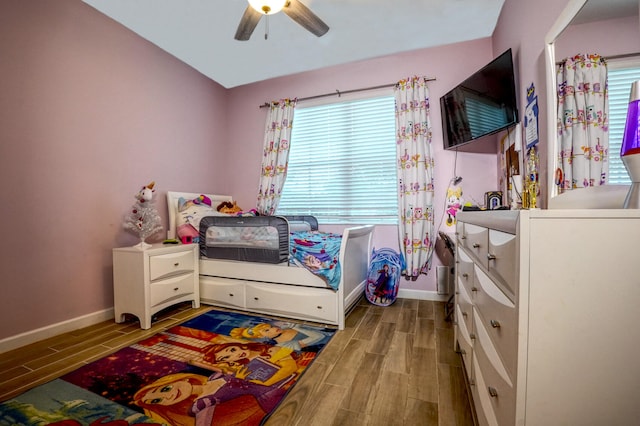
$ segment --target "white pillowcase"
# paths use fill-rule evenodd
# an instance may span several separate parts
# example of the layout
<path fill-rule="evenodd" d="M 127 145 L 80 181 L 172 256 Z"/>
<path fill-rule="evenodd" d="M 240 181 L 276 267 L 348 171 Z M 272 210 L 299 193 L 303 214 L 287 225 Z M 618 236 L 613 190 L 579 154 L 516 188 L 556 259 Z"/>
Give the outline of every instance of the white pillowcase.
<path fill-rule="evenodd" d="M 184 224 L 190 224 L 197 230 L 199 230 L 199 225 L 202 218 L 209 216 L 229 216 L 219 212 L 214 208 L 205 204 L 194 204 L 191 200 L 187 201 L 182 198 L 180 198 L 178 202 L 178 211 L 176 217 L 176 228 Z"/>

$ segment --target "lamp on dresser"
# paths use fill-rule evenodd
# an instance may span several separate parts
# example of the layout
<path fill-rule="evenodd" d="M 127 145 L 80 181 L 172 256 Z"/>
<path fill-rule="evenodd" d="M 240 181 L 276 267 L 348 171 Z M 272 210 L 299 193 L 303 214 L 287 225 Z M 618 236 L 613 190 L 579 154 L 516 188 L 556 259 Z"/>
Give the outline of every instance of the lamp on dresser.
<path fill-rule="evenodd" d="M 624 208 L 640 208 L 640 80 L 632 83 L 625 127 L 621 148 L 621 158 L 630 176 L 632 183 L 624 203 Z"/>

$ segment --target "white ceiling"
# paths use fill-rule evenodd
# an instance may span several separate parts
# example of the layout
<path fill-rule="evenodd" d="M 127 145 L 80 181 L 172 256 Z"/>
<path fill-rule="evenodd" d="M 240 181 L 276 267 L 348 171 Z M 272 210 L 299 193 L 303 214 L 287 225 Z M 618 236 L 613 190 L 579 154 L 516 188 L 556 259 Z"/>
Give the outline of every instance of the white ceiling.
<path fill-rule="evenodd" d="M 84 0 L 85 2 L 204 74 L 226 88 L 230 88 L 267 79 L 400 52 L 476 39 L 491 36 L 497 22 L 504 0 L 300 0 L 331 27 L 327 34 L 319 38 L 308 32 L 283 13 L 272 15 L 269 21 L 269 38 L 265 40 L 265 17 L 262 18 L 249 41 L 236 41 L 234 35 L 239 21 L 248 4 L 246 0 Z"/>
<path fill-rule="evenodd" d="M 407 51 L 465 41 L 491 36 L 505 0 L 300 0 L 331 27 L 327 34 L 319 38 L 305 30 L 283 13 L 277 13 L 269 18 L 269 38 L 265 40 L 265 17 L 262 18 L 249 41 L 236 41 L 234 35 L 239 21 L 248 4 L 247 0 L 82 0 L 227 88 L 310 70 Z M 589 0 L 574 23 L 637 15 L 639 0 Z"/>

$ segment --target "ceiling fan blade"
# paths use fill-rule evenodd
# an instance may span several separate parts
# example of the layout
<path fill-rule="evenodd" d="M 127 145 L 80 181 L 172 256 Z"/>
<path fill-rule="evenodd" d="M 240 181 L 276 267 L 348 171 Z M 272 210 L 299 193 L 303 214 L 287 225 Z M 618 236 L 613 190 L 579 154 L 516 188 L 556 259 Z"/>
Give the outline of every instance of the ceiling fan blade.
<path fill-rule="evenodd" d="M 239 24 L 234 38 L 237 40 L 244 41 L 249 40 L 252 34 L 258 23 L 263 15 L 254 9 L 248 5 L 241 19 Z"/>
<path fill-rule="evenodd" d="M 289 0 L 283 9 L 283 12 L 300 25 L 315 35 L 319 37 L 325 34 L 329 30 L 329 26 L 325 23 L 306 6 L 298 0 Z"/>

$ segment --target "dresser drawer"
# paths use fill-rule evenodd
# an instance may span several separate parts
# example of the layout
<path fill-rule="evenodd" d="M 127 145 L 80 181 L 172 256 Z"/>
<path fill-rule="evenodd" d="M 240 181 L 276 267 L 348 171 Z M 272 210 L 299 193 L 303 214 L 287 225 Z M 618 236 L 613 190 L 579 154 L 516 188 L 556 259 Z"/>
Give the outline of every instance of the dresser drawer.
<path fill-rule="evenodd" d="M 483 394 L 481 399 L 479 392 L 479 389 L 486 390 L 486 384 L 477 360 L 474 356 L 472 362 L 473 379 L 470 378 L 472 399 L 475 410 L 478 426 L 498 426 L 497 419 L 489 398 L 488 398 Z"/>
<path fill-rule="evenodd" d="M 150 280 L 153 281 L 176 274 L 188 272 L 193 272 L 195 267 L 195 259 L 193 250 L 149 256 L 149 272 Z"/>
<path fill-rule="evenodd" d="M 482 325 L 478 325 L 477 329 L 476 342 L 474 346 L 474 356 L 476 371 L 474 371 L 476 382 L 478 398 L 489 424 L 506 425 L 515 425 L 515 411 L 516 407 L 515 386 L 509 378 L 505 378 L 504 370 L 495 350 Z"/>
<path fill-rule="evenodd" d="M 234 308 L 245 309 L 245 286 L 244 281 L 215 277 L 200 276 L 200 296 L 202 302 L 212 304 Z"/>
<path fill-rule="evenodd" d="M 469 295 L 473 298 L 472 290 L 474 283 L 474 265 L 472 260 L 467 254 L 464 249 L 458 248 L 457 251 L 456 268 L 458 283 L 460 285 L 464 285 Z"/>
<path fill-rule="evenodd" d="M 456 312 L 458 322 L 465 322 L 468 330 L 472 330 L 472 312 L 473 306 L 470 295 L 466 290 L 465 286 L 461 285 L 458 288 L 456 296 L 456 302 L 458 309 Z"/>
<path fill-rule="evenodd" d="M 517 359 L 517 342 L 518 325 L 515 305 L 489 278 L 485 273 L 476 267 L 476 295 L 475 304 L 476 308 L 479 313 L 479 317 L 473 320 L 482 323 L 484 329 L 495 346 L 511 376 L 515 378 Z"/>
<path fill-rule="evenodd" d="M 150 288 L 150 306 L 151 308 L 180 297 L 194 294 L 194 287 L 195 283 L 194 272 L 189 273 L 176 276 L 157 282 L 151 283 Z"/>
<path fill-rule="evenodd" d="M 246 282 L 246 309 L 271 313 L 276 315 L 281 314 L 320 322 L 329 321 L 333 323 L 337 322 L 337 304 L 335 299 L 338 293 L 325 289 L 306 288 L 304 287 L 273 284 L 263 284 L 252 282 Z"/>
<path fill-rule="evenodd" d="M 464 223 L 462 225 L 462 234 L 459 235 L 459 242 L 477 262 L 487 269 L 488 266 L 488 261 L 487 257 L 488 249 L 488 239 L 489 229 L 485 227 Z"/>
<path fill-rule="evenodd" d="M 515 299 L 517 291 L 517 256 L 516 235 L 494 230 L 489 230 L 488 265 L 488 269 L 494 278 L 499 281 L 502 286 L 512 299 Z"/>
<path fill-rule="evenodd" d="M 462 357 L 467 375 L 470 381 L 472 378 L 472 365 L 473 343 L 471 336 L 472 327 L 467 327 L 467 323 L 464 321 L 457 321 L 457 340 L 459 347 L 460 353 Z M 456 314 L 459 318 L 462 313 L 461 313 L 459 304 L 456 307 Z M 469 322 L 472 323 L 472 315 L 469 315 Z"/>

